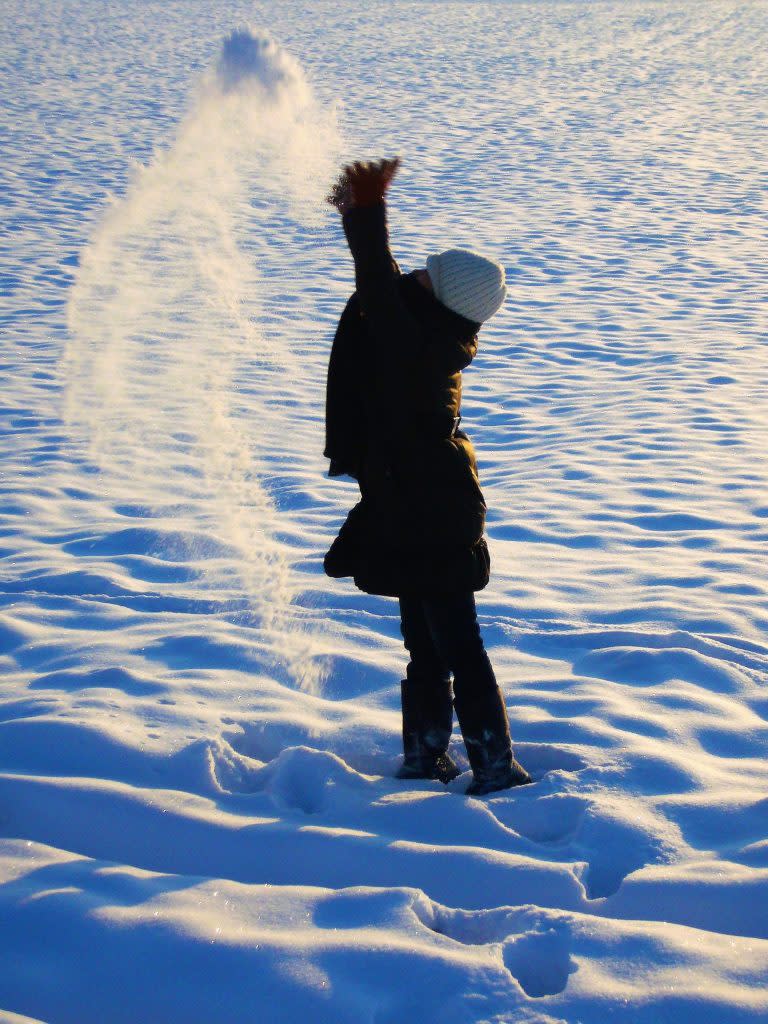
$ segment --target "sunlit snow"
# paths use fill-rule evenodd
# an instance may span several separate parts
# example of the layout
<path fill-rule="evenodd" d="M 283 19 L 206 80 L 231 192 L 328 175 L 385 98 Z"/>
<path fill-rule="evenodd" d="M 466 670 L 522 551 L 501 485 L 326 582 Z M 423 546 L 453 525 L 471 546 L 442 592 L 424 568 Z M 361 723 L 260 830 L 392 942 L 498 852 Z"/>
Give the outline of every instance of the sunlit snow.
<path fill-rule="evenodd" d="M 0 118 L 2 397 L 0 404 L 0 1021 L 57 1024 L 273 1024 L 551 1024 L 763 1022 L 768 1018 L 768 329 L 765 250 L 766 5 L 665 0 L 213 4 L 10 0 L 4 5 Z M 466 773 L 449 786 L 395 780 L 400 748 L 399 683 L 405 664 L 395 600 L 369 597 L 322 574 L 322 557 L 357 493 L 352 483 L 329 479 L 322 455 L 325 372 L 334 326 L 353 284 L 350 257 L 325 193 L 344 159 L 402 155 L 389 206 L 394 251 L 406 271 L 446 246 L 469 246 L 503 261 L 510 299 L 481 333 L 478 357 L 464 375 L 463 425 L 476 444 L 488 508 L 493 580 L 477 599 L 485 639 L 509 709 L 515 751 L 536 784 L 477 800 L 463 795 L 469 778 L 457 730 L 452 748 Z"/>

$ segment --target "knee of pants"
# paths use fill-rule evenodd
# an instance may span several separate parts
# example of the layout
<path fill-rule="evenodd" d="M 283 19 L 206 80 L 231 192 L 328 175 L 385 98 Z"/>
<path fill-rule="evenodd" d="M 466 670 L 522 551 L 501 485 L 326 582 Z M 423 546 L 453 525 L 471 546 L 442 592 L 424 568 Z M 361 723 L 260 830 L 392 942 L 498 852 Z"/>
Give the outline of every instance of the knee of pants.
<path fill-rule="evenodd" d="M 410 659 L 406 670 L 407 678 L 414 679 L 436 680 L 440 679 L 450 680 L 451 672 L 449 668 L 431 644 L 427 646 L 419 646 L 409 649 Z"/>
<path fill-rule="evenodd" d="M 452 678 L 450 672 L 441 664 L 417 664 L 411 661 L 406 668 L 406 676 L 409 682 L 415 683 L 427 690 L 441 692 L 450 690 Z"/>
<path fill-rule="evenodd" d="M 490 667 L 490 662 L 478 629 L 476 633 L 466 633 L 446 632 L 437 634 L 433 636 L 434 647 L 441 661 L 455 674 L 470 672 L 487 671 Z"/>
<path fill-rule="evenodd" d="M 476 699 L 482 696 L 493 697 L 498 691 L 498 686 L 491 662 L 484 648 L 480 647 L 468 652 L 464 652 L 455 656 L 449 666 L 453 673 L 454 691 L 459 700 L 465 697 L 469 699 Z"/>

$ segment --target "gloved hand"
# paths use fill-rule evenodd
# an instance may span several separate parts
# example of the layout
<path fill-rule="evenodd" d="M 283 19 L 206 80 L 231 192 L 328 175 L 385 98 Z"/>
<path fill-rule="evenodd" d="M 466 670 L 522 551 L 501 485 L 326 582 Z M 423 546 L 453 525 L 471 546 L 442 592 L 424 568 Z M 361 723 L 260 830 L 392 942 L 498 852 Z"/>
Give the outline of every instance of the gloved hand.
<path fill-rule="evenodd" d="M 352 202 L 352 196 L 350 182 L 345 171 L 333 185 L 329 194 L 326 198 L 326 201 L 337 209 L 339 213 L 343 215 L 349 208 Z"/>
<path fill-rule="evenodd" d="M 375 205 L 383 201 L 387 189 L 398 170 L 400 163 L 399 156 L 389 160 L 383 160 L 375 162 L 356 162 L 347 166 L 327 198 L 328 202 L 335 206 L 342 214 L 351 207 L 365 207 Z"/>

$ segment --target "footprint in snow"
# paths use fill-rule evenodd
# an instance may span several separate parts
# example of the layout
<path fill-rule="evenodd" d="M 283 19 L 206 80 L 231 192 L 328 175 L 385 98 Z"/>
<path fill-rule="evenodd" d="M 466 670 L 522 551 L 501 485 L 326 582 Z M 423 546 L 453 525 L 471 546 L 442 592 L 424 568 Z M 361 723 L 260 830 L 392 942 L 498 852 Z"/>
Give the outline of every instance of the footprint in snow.
<path fill-rule="evenodd" d="M 572 751 L 549 744 L 526 742 L 514 742 L 515 756 L 524 766 L 534 780 L 538 781 L 544 776 L 553 771 L 576 772 L 583 770 L 588 766 L 586 760 L 580 755 Z"/>
<path fill-rule="evenodd" d="M 286 749 L 264 769 L 265 790 L 278 806 L 298 810 L 306 814 L 315 814 L 326 808 L 331 801 L 337 802 L 350 790 L 363 788 L 370 784 L 369 780 L 349 767 L 341 758 L 331 752 L 318 750 L 304 746 L 299 746 Z"/>
<path fill-rule="evenodd" d="M 454 909 L 438 904 L 419 892 L 411 905 L 411 911 L 421 923 L 432 931 L 462 944 L 479 946 L 500 944 L 504 967 L 529 997 L 539 998 L 560 993 L 566 988 L 569 976 L 579 968 L 570 955 L 571 932 L 570 923 L 557 912 L 530 906 L 471 911 Z"/>
<path fill-rule="evenodd" d="M 556 925 L 541 931 L 533 931 L 510 937 L 503 945 L 502 953 L 505 967 L 529 997 L 538 998 L 563 992 L 566 987 L 569 975 L 577 970 L 577 966 L 569 954 L 569 934 L 564 927 Z"/>
<path fill-rule="evenodd" d="M 568 842 L 574 837 L 590 804 L 587 799 L 566 793 L 555 793 L 534 800 L 524 801 L 510 801 L 504 806 L 494 807 L 493 814 L 500 822 L 533 842 L 544 844 L 555 844 Z"/>

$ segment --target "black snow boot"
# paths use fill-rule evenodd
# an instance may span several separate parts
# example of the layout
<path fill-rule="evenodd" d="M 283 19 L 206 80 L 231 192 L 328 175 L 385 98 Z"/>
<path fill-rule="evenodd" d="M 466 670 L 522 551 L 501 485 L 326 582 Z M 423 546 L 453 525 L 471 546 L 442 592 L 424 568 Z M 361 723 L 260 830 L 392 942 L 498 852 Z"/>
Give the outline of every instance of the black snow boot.
<path fill-rule="evenodd" d="M 404 760 L 396 774 L 399 779 L 423 779 L 438 780 L 446 784 L 459 775 L 460 771 L 447 752 L 452 730 L 453 708 L 449 689 L 444 695 L 436 695 L 418 682 L 406 679 L 401 681 L 401 693 Z"/>
<path fill-rule="evenodd" d="M 456 701 L 456 709 L 474 779 L 466 791 L 467 795 L 478 796 L 520 785 L 531 784 L 532 780 L 528 773 L 516 760 L 513 755 L 507 713 L 500 693 L 497 689 L 466 701 Z"/>
<path fill-rule="evenodd" d="M 466 795 L 473 796 L 481 796 L 488 793 L 506 789 L 521 785 L 531 784 L 533 780 L 525 769 L 512 756 L 510 765 L 505 767 L 504 772 L 479 777 L 475 775 L 473 782 L 467 788 Z"/>

